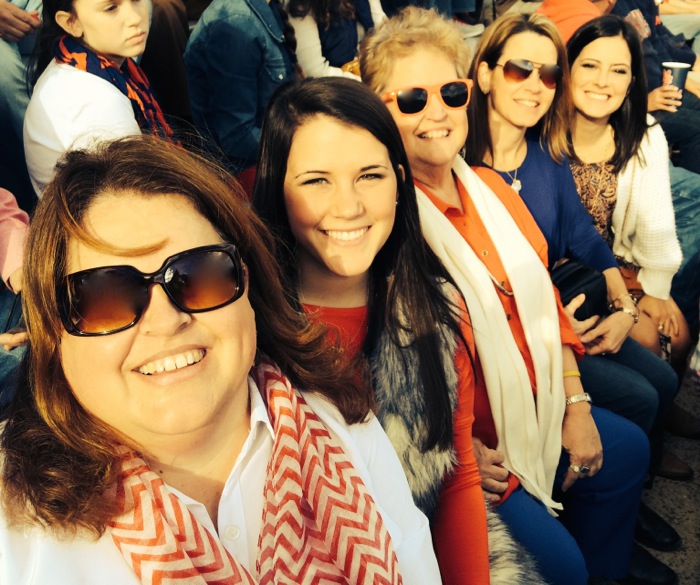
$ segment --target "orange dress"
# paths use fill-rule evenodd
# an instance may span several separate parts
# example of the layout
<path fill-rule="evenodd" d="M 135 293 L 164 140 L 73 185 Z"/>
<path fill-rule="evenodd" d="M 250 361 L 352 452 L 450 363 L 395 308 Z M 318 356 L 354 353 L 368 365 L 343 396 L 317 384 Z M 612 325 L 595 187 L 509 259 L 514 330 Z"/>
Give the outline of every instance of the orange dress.
<path fill-rule="evenodd" d="M 455 356 L 455 365 L 458 376 L 458 404 L 454 416 L 454 440 L 458 461 L 453 474 L 445 480 L 445 488 L 441 493 L 437 511 L 432 523 L 435 550 L 444 584 L 488 585 L 490 581 L 488 553 L 488 541 L 484 500 L 478 468 L 471 441 L 474 418 L 474 373 L 466 349 L 461 345 Z M 333 308 L 303 305 L 304 310 L 311 318 L 323 321 L 334 335 L 338 335 L 348 359 L 353 359 L 360 351 L 367 333 L 367 308 Z M 461 329 L 472 356 L 476 354 L 472 328 L 467 324 Z M 451 538 L 444 530 L 459 527 L 458 536 Z M 462 545 L 458 549 L 448 544 L 456 544 L 455 539 Z M 447 513 L 449 521 L 444 517 Z"/>

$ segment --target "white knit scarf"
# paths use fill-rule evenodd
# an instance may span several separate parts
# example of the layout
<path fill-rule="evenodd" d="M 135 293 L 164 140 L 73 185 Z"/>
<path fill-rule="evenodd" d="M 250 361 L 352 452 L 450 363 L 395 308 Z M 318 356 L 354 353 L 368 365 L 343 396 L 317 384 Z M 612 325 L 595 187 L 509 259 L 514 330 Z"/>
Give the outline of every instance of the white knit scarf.
<path fill-rule="evenodd" d="M 556 469 L 561 455 L 561 439 L 565 402 L 562 372 L 562 352 L 557 308 L 551 281 L 544 265 L 503 204 L 493 192 L 458 155 L 452 169 L 468 192 L 499 255 L 511 286 L 534 365 L 538 397 L 535 402 L 525 363 L 511 332 L 503 307 L 486 268 L 460 233 L 420 189 L 416 188 L 423 234 L 434 253 L 438 256 L 464 296 L 471 318 L 498 439 L 498 450 L 505 454 L 505 467 L 516 475 L 526 490 L 545 504 L 551 513 L 563 507 L 551 498 Z"/>

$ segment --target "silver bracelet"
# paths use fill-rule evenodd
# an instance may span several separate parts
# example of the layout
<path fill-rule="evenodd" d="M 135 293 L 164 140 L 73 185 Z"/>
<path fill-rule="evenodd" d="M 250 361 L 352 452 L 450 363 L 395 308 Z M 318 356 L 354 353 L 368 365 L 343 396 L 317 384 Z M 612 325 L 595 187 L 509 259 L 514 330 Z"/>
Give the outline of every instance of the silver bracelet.
<path fill-rule="evenodd" d="M 567 398 L 565 402 L 566 406 L 580 402 L 586 401 L 584 402 L 592 403 L 592 399 L 588 393 L 579 394 L 573 395 Z"/>

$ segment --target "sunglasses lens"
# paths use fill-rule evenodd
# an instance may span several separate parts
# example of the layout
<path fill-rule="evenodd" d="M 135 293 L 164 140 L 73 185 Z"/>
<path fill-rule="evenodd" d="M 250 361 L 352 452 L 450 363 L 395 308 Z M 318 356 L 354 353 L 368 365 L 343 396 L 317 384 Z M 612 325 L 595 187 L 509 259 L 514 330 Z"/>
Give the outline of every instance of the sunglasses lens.
<path fill-rule="evenodd" d="M 540 69 L 539 74 L 542 81 L 545 86 L 549 89 L 554 89 L 557 85 L 561 78 L 561 68 L 557 65 L 543 65 Z"/>
<path fill-rule="evenodd" d="M 467 86 L 464 82 L 458 81 L 460 82 L 451 82 L 444 85 L 440 88 L 440 92 L 445 105 L 451 108 L 459 108 L 463 107 L 467 104 L 469 95 Z"/>
<path fill-rule="evenodd" d="M 109 333 L 127 327 L 136 321 L 147 303 L 148 291 L 141 278 L 135 270 L 123 267 L 103 268 L 70 276 L 63 292 L 62 310 L 63 320 L 67 330 L 93 334 Z"/>
<path fill-rule="evenodd" d="M 506 62 L 503 66 L 503 71 L 505 79 L 512 82 L 522 82 L 529 78 L 536 66 L 529 60 L 513 59 Z M 539 68 L 539 76 L 544 85 L 549 89 L 554 89 L 561 78 L 561 68 L 557 65 L 541 65 Z"/>
<path fill-rule="evenodd" d="M 521 82 L 526 80 L 531 74 L 534 69 L 534 65 L 531 61 L 515 59 L 517 60 L 508 60 L 503 66 L 504 77 L 509 81 L 516 82 Z"/>
<path fill-rule="evenodd" d="M 397 104 L 400 111 L 405 114 L 415 114 L 423 110 L 427 103 L 428 94 L 426 90 L 422 88 L 412 88 L 398 91 L 396 98 Z"/>
<path fill-rule="evenodd" d="M 240 286 L 238 265 L 227 252 L 216 250 L 210 250 L 193 253 L 181 258 L 170 264 L 164 276 L 165 284 L 170 295 L 182 308 L 192 312 L 212 310 L 228 303 L 238 295 Z"/>

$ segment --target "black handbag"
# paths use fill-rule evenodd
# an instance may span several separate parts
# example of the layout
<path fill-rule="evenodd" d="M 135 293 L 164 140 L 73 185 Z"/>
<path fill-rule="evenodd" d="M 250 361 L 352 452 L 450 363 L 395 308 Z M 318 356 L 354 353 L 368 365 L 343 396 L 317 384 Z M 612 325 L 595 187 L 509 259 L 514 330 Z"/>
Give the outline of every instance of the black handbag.
<path fill-rule="evenodd" d="M 575 297 L 583 292 L 586 296 L 585 301 L 575 312 L 574 316 L 577 320 L 582 321 L 596 315 L 602 317 L 608 313 L 607 300 L 607 285 L 604 275 L 599 271 L 585 264 L 575 260 L 570 260 L 557 266 L 550 273 L 552 281 L 559 291 L 562 303 L 565 307 Z"/>

